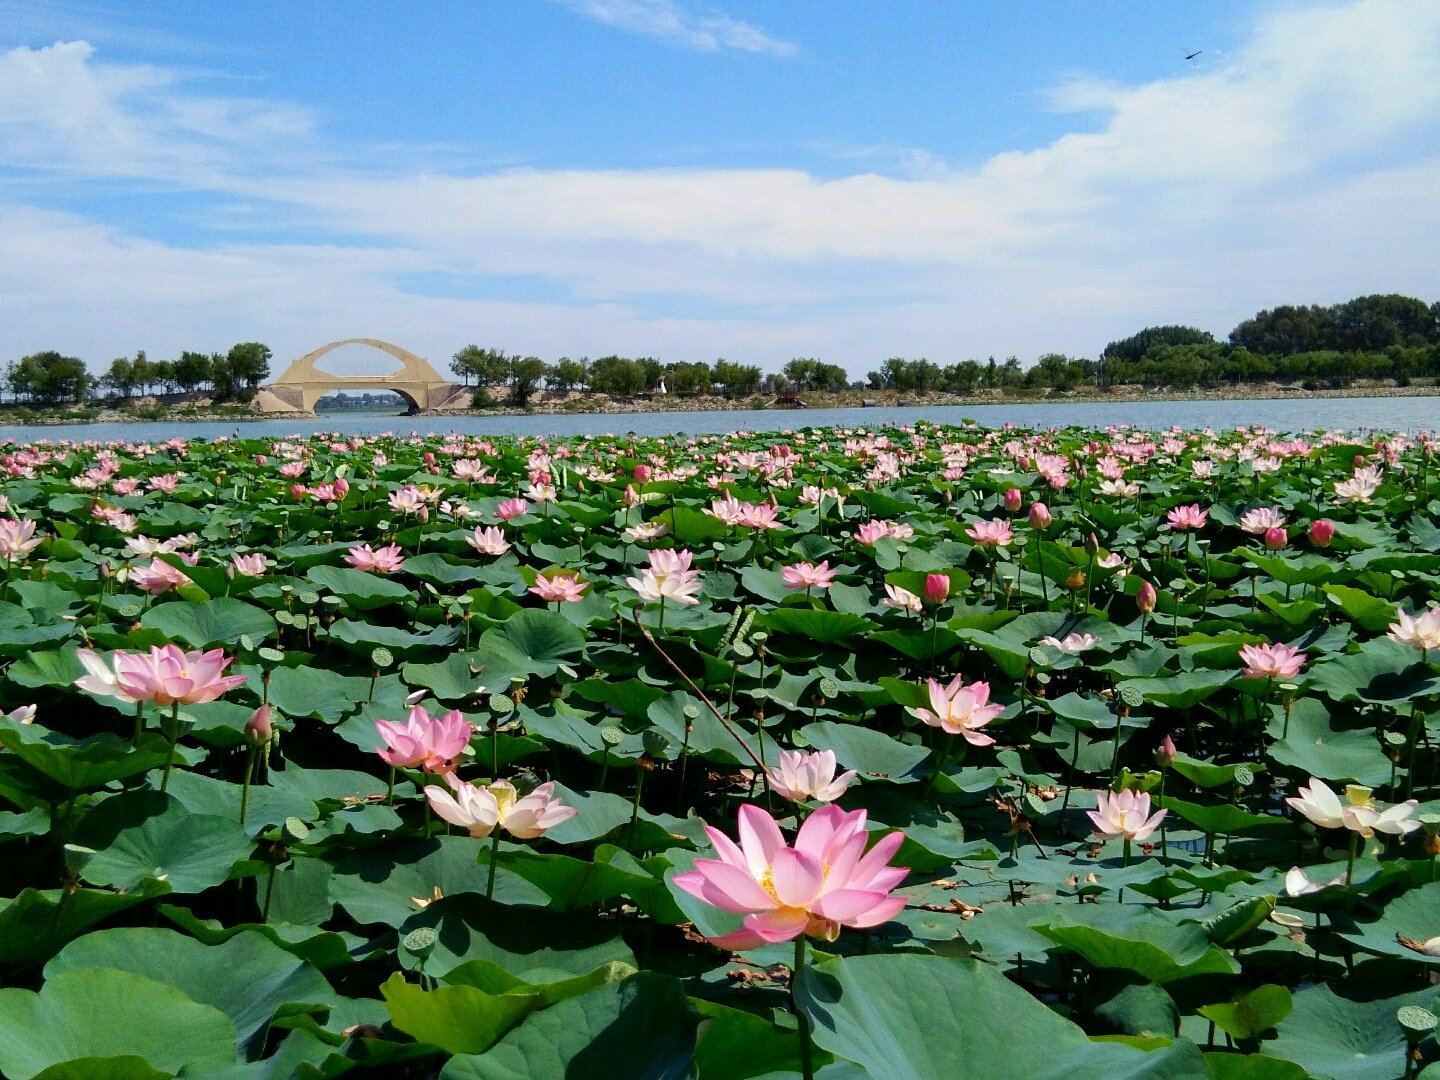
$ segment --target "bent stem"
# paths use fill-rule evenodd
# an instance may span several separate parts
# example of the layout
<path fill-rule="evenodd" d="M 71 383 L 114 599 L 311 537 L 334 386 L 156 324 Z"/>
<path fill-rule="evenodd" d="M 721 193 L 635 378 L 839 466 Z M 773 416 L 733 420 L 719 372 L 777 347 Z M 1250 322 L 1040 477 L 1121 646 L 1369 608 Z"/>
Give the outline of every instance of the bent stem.
<path fill-rule="evenodd" d="M 799 1004 L 798 987 L 805 959 L 805 936 L 801 934 L 795 938 L 795 950 L 790 989 L 792 1011 L 796 1019 L 800 1045 L 801 1069 L 804 1080 L 814 1080 L 812 1036 L 808 1019 Z"/>
<path fill-rule="evenodd" d="M 160 788 L 161 793 L 166 792 L 170 775 L 172 770 L 179 726 L 178 702 L 172 702 L 170 722 L 167 732 L 168 744 L 167 755 Z"/>
<path fill-rule="evenodd" d="M 240 807 L 240 824 L 243 828 L 247 823 L 250 788 L 254 771 L 258 748 L 253 745 L 249 748 L 242 783 L 242 791 Z"/>
<path fill-rule="evenodd" d="M 1354 879 L 1354 872 L 1360 837 L 1358 832 L 1350 829 L 1349 845 L 1346 876 L 1346 886 L 1348 890 L 1348 903 L 1352 906 L 1356 898 Z"/>
<path fill-rule="evenodd" d="M 952 754 L 955 738 L 955 734 L 947 734 L 947 738 L 942 748 L 940 757 L 922 796 L 922 802 L 929 800 L 939 776 L 943 771 Z"/>
<path fill-rule="evenodd" d="M 487 900 L 492 899 L 496 875 L 497 862 L 500 843 L 500 832 L 498 823 L 491 834 L 491 844 L 490 859 L 486 891 L 485 895 Z"/>

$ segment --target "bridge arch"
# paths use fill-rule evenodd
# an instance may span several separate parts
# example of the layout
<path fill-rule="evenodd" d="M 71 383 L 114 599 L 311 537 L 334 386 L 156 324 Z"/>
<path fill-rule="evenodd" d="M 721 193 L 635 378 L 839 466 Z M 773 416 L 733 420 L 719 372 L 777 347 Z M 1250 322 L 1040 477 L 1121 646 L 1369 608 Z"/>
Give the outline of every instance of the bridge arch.
<path fill-rule="evenodd" d="M 429 411 L 463 402 L 464 388 L 444 377 L 425 359 L 393 343 L 371 338 L 351 338 L 331 342 L 296 359 L 279 378 L 263 389 L 256 402 L 263 412 L 313 412 L 319 399 L 329 393 L 340 390 L 387 390 L 399 394 L 408 404 L 410 413 Z M 391 374 L 376 376 L 342 376 L 318 368 L 315 362 L 331 352 L 348 344 L 372 347 L 393 357 L 401 366 Z"/>

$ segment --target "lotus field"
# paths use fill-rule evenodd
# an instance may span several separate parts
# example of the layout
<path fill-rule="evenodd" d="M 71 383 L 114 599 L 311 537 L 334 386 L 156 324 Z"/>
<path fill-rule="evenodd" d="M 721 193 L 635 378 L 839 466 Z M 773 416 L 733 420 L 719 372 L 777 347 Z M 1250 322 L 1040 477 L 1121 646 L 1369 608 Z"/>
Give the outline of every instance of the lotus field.
<path fill-rule="evenodd" d="M 699 438 L 544 440 L 382 436 L 11 446 L 0 452 L 0 659 L 0 1072 L 7 1078 L 649 1078 L 1362 1080 L 1440 1076 L 1440 754 L 1440 481 L 1432 439 L 1343 433 L 1030 431 L 926 426 Z"/>

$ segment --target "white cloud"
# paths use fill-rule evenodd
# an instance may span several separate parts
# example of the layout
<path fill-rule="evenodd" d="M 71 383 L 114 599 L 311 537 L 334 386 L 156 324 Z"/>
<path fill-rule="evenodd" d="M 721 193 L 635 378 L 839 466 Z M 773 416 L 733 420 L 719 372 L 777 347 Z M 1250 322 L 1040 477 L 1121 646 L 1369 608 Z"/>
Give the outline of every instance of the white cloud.
<path fill-rule="evenodd" d="M 707 52 L 729 49 L 755 54 L 790 56 L 796 51 L 794 44 L 772 37 L 754 25 L 680 0 L 555 0 L 560 4 L 596 22 L 686 48 Z"/>
<path fill-rule="evenodd" d="M 186 187 L 208 195 L 207 220 L 229 240 L 202 249 L 144 238 L 122 220 L 88 219 L 27 206 L 24 183 L 11 182 L 0 216 L 0 358 L 54 344 L 100 360 L 142 346 L 156 354 L 259 337 L 292 356 L 333 338 L 377 334 L 437 358 L 473 339 L 547 356 L 625 352 L 679 358 L 726 356 L 778 366 L 792 355 L 823 355 L 860 373 L 886 356 L 1088 353 L 1151 322 L 1192 322 L 1222 333 L 1260 307 L 1395 290 L 1436 299 L 1432 255 L 1439 245 L 1440 5 L 1428 0 L 1359 0 L 1267 15 L 1239 49 L 1180 76 L 1129 86 L 1076 76 L 1052 94 L 1053 109 L 1087 112 L 1085 127 L 1036 150 L 999 154 L 975 167 L 956 168 L 919 149 L 834 149 L 870 169 L 828 180 L 794 169 L 498 170 L 467 174 L 335 165 L 368 160 L 371 148 L 327 146 L 306 108 L 212 94 L 182 72 L 103 62 L 83 43 L 0 54 L 0 159 L 34 178 L 88 177 Z M 485 276 L 530 276 L 544 300 L 497 300 Z M 267 244 L 248 239 L 247 223 L 320 240 Z M 460 297 L 427 295 L 417 282 L 440 274 Z"/>

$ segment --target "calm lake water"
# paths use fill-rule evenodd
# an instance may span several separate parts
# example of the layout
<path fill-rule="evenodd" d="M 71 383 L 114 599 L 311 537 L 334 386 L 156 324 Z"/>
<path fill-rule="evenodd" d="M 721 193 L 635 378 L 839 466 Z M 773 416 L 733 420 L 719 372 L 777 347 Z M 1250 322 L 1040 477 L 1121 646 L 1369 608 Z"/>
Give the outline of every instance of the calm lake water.
<path fill-rule="evenodd" d="M 172 437 L 207 438 L 238 433 L 247 436 L 280 436 L 319 432 L 374 434 L 390 432 L 486 434 L 492 435 L 707 434 L 739 430 L 761 432 L 816 426 L 877 426 L 921 421 L 955 424 L 970 420 L 991 428 L 1009 424 L 1025 427 L 1134 425 L 1143 429 L 1263 426 L 1282 432 L 1302 432 L 1322 429 L 1419 431 L 1440 428 L 1440 396 L 1202 401 L 1151 401 L 1083 404 L 1057 403 L 971 406 L 540 415 L 487 417 L 403 416 L 332 414 L 313 419 L 283 419 L 247 422 L 174 422 L 91 424 L 38 427 L 0 426 L 0 440 L 154 440 Z"/>

